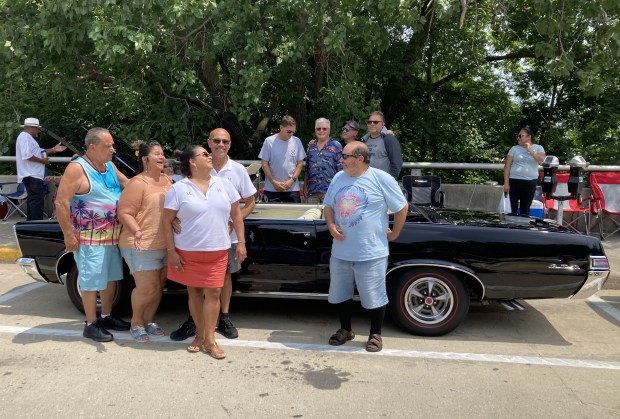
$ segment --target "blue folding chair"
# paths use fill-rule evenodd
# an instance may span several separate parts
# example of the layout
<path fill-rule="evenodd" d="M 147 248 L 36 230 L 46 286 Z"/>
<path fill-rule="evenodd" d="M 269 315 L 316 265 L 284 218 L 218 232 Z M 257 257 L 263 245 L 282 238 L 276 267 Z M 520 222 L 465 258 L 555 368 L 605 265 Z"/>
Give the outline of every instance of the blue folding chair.
<path fill-rule="evenodd" d="M 26 205 L 27 193 L 26 189 L 23 183 L 10 182 L 8 183 L 0 183 L 0 190 L 4 189 L 3 187 L 7 185 L 17 185 L 16 190 L 10 193 L 4 193 L 0 192 L 0 196 L 6 199 L 8 206 L 8 210 L 5 216 L 1 221 L 5 221 L 11 217 L 14 213 L 18 212 L 24 217 L 26 217 L 25 206 Z"/>

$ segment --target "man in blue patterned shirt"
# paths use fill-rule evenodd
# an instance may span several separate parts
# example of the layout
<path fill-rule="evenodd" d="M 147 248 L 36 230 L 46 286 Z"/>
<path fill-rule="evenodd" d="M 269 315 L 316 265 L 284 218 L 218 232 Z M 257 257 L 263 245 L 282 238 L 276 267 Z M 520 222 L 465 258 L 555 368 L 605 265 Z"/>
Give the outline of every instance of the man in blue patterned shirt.
<path fill-rule="evenodd" d="M 304 187 L 304 191 L 306 198 L 306 202 L 318 204 L 322 203 L 325 194 L 335 174 L 342 169 L 341 159 L 342 149 L 342 145 L 336 140 L 330 137 L 330 121 L 325 118 L 320 118 L 315 121 L 315 133 L 316 139 L 311 140 L 308 146 L 306 154 L 306 167 Z"/>

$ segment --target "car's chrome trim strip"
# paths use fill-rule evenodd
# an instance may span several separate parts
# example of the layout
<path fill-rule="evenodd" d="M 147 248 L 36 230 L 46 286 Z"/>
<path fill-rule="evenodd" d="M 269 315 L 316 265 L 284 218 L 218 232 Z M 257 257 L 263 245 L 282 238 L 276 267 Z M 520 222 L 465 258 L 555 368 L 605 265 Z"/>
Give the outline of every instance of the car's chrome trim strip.
<path fill-rule="evenodd" d="M 325 293 L 308 293 L 286 292 L 277 292 L 255 291 L 241 291 L 237 290 L 232 293 L 233 296 L 246 297 L 269 298 L 292 298 L 296 299 L 319 300 L 327 300 L 329 294 Z M 352 300 L 359 301 L 359 295 L 355 295 Z"/>

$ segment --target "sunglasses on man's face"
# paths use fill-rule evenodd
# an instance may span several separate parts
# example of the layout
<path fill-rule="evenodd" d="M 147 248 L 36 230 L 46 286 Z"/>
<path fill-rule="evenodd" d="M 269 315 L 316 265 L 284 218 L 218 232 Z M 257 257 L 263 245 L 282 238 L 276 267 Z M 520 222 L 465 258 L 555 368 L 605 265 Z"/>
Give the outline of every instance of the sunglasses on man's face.
<path fill-rule="evenodd" d="M 341 156 L 342 154 L 342 159 L 345 160 L 351 157 L 359 157 L 359 155 L 354 154 L 350 154 L 342 153 Z"/>
<path fill-rule="evenodd" d="M 231 140 L 223 139 L 211 139 L 211 141 L 215 144 L 222 144 L 227 145 L 231 143 Z"/>
<path fill-rule="evenodd" d="M 287 130 L 286 133 L 290 135 L 296 134 L 294 133 L 297 131 L 292 130 Z"/>
<path fill-rule="evenodd" d="M 372 120 L 368 120 L 368 122 L 371 126 L 372 125 L 378 124 L 384 122 L 382 121 Z"/>
<path fill-rule="evenodd" d="M 327 131 L 328 129 L 329 128 L 322 127 L 318 127 L 314 129 L 317 131 Z"/>

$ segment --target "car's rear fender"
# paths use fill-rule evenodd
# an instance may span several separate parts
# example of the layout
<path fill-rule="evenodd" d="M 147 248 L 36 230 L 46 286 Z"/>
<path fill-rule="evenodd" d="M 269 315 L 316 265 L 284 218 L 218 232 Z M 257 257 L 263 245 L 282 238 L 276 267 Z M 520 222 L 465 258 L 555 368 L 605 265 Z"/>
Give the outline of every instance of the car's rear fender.
<path fill-rule="evenodd" d="M 423 267 L 431 267 L 444 269 L 455 275 L 465 283 L 477 300 L 483 300 L 485 295 L 485 289 L 483 283 L 477 276 L 473 270 L 465 266 L 441 260 L 423 259 L 408 259 L 390 264 L 386 277 L 389 285 L 390 279 L 398 276 L 408 269 Z"/>
<path fill-rule="evenodd" d="M 65 285 L 65 278 L 71 267 L 75 265 L 75 260 L 72 252 L 66 252 L 61 256 L 59 258 L 56 267 L 56 273 L 61 284 Z"/>

